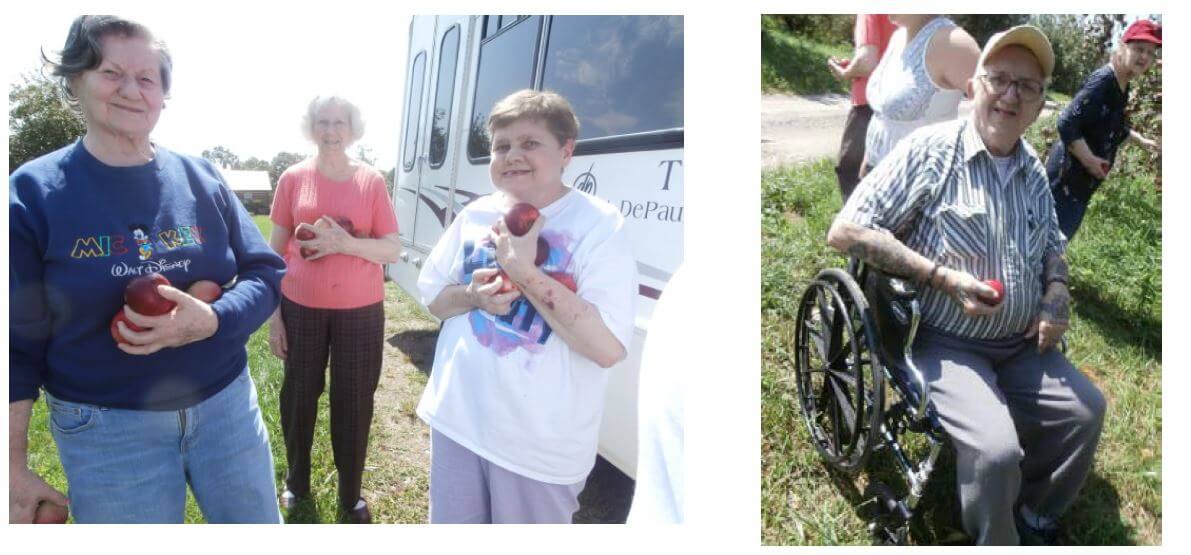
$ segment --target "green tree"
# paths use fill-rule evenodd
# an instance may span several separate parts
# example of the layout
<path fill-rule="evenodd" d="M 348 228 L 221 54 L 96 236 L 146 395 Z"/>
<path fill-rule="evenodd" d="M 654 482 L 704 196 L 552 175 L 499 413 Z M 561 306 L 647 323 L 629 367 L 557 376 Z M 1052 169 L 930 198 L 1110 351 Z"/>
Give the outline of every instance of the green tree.
<path fill-rule="evenodd" d="M 993 34 L 1027 22 L 1030 17 L 1024 14 L 954 14 L 949 16 L 958 25 L 971 34 L 978 44 L 982 48 Z"/>
<path fill-rule="evenodd" d="M 217 146 L 212 149 L 205 150 L 201 153 L 201 157 L 214 163 L 225 169 L 236 169 L 240 162 L 239 157 L 233 153 L 228 148 L 221 146 Z"/>
<path fill-rule="evenodd" d="M 268 171 L 271 167 L 269 162 L 255 157 L 251 157 L 246 160 L 240 162 L 234 169 L 241 170 L 264 171 Z"/>
<path fill-rule="evenodd" d="M 272 188 L 276 190 L 279 178 L 283 172 L 291 166 L 305 159 L 307 157 L 301 154 L 286 152 L 281 152 L 274 156 L 272 160 L 269 164 L 268 172 Z"/>
<path fill-rule="evenodd" d="M 23 83 L 11 85 L 9 97 L 10 102 L 9 119 L 9 169 L 10 173 L 26 162 L 67 145 L 86 133 L 85 121 L 80 114 L 63 102 L 56 84 L 43 76 L 35 75 L 23 77 Z"/>

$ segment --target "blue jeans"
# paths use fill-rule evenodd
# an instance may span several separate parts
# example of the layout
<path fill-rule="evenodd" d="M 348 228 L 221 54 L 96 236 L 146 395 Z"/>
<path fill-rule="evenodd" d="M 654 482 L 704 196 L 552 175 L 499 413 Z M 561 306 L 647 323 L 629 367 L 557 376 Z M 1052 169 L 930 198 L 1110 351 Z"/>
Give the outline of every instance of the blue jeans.
<path fill-rule="evenodd" d="M 68 483 L 71 513 L 77 523 L 183 523 L 188 483 L 208 523 L 282 523 L 276 495 L 272 455 L 268 435 L 260 414 L 255 387 L 247 369 L 219 393 L 189 408 L 177 411 L 124 410 L 63 401 L 46 394 L 53 434 Z"/>

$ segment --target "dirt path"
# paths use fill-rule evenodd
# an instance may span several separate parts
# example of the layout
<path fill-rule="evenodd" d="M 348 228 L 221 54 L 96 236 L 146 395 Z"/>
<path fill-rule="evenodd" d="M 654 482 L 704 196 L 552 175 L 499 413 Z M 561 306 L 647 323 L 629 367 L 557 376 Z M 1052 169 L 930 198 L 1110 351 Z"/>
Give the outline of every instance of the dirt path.
<path fill-rule="evenodd" d="M 836 94 L 801 96 L 782 94 L 765 94 L 762 99 L 760 130 L 761 142 L 761 161 L 763 170 L 805 161 L 837 156 L 839 145 L 850 104 L 850 98 L 845 95 Z M 963 100 L 959 107 L 959 117 L 967 117 L 971 110 L 971 103 Z M 1040 118 L 1052 112 L 1058 106 L 1049 100 Z"/>

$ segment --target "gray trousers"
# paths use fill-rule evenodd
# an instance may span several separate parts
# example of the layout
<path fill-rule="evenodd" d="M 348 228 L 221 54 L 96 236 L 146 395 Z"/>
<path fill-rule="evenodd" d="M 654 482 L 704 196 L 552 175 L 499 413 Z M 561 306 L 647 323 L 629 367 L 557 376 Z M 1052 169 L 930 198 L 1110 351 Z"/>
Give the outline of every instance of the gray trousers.
<path fill-rule="evenodd" d="M 432 450 L 430 485 L 430 522 L 463 524 L 508 523 L 530 524 L 535 523 L 571 524 L 573 515 L 579 508 L 578 497 L 584 487 L 586 480 L 567 485 L 544 483 L 511 472 L 492 463 L 450 439 L 436 430 L 432 430 L 431 446 Z"/>
<path fill-rule="evenodd" d="M 1099 390 L 1055 348 L 1039 355 L 1035 338 L 1018 336 L 1000 340 L 971 340 L 923 328 L 914 346 L 914 360 L 930 383 L 932 401 L 956 450 L 957 478 L 964 528 L 980 544 L 1016 545 L 1019 540 L 1013 515 L 1019 503 L 1045 518 L 1056 519 L 1072 504 L 1092 467 L 1107 403 Z"/>

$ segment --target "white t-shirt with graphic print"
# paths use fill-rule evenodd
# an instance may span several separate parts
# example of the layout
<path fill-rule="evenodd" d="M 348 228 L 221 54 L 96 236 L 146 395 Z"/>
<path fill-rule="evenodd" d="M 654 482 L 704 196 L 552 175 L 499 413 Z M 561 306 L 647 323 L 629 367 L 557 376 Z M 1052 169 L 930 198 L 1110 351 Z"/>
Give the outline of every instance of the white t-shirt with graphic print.
<path fill-rule="evenodd" d="M 444 320 L 438 339 L 431 376 L 417 408 L 418 416 L 434 429 L 500 467 L 537 481 L 569 485 L 585 479 L 594 464 L 608 371 L 570 348 L 551 328 L 524 296 L 516 300 L 509 315 L 499 317 L 478 309 Z M 540 210 L 546 221 L 540 235 L 550 246 L 549 258 L 541 267 L 545 272 L 566 274 L 577 284 L 579 297 L 595 306 L 607 327 L 627 350 L 631 343 L 638 286 L 635 260 L 620 211 L 603 200 L 572 188 L 560 199 Z M 502 216 L 505 200 L 500 192 L 474 200 L 456 217 L 428 257 L 417 282 L 423 303 L 430 304 L 448 285 L 469 284 L 474 269 L 497 266 L 490 237 L 493 224 Z"/>

